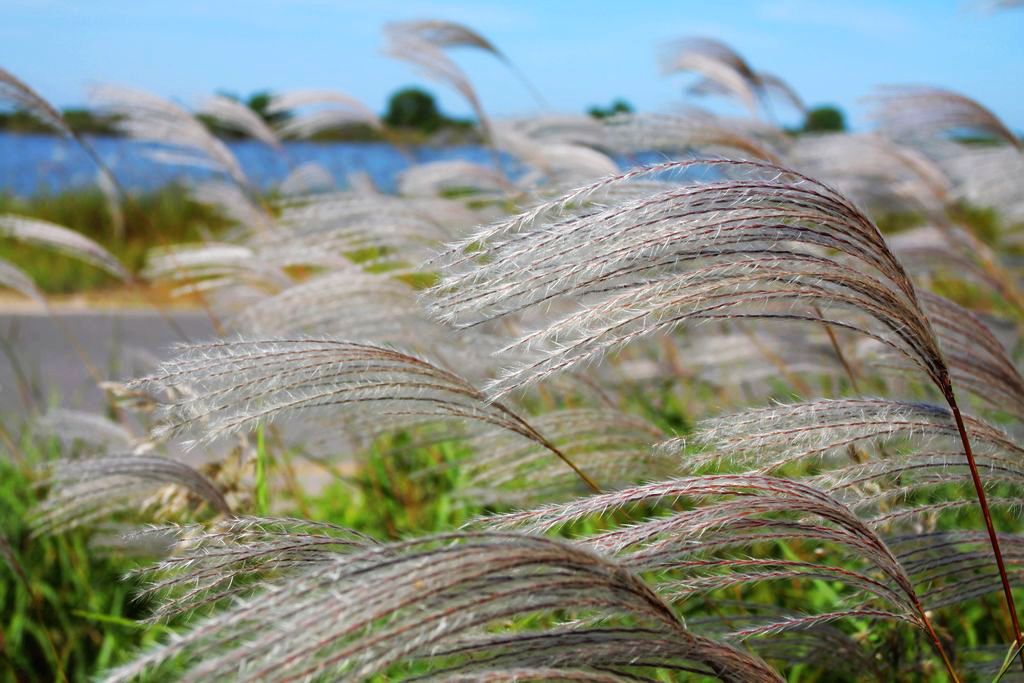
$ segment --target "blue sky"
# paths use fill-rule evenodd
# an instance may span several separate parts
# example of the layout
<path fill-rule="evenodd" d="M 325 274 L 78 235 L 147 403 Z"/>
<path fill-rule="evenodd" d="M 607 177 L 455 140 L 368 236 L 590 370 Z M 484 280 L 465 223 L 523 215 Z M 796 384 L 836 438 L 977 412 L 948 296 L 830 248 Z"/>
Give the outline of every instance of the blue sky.
<path fill-rule="evenodd" d="M 0 63 L 61 106 L 82 103 L 89 83 L 108 82 L 139 87 L 189 103 L 220 88 L 245 94 L 260 89 L 331 88 L 349 92 L 379 112 L 396 87 L 423 82 L 411 67 L 382 56 L 380 28 L 387 20 L 439 18 L 464 22 L 487 36 L 514 61 L 557 111 L 576 112 L 621 96 L 642 110 L 667 110 L 684 101 L 685 76 L 661 77 L 656 61 L 657 47 L 675 38 L 702 34 L 729 42 L 757 68 L 781 75 L 810 103 L 836 103 L 847 111 L 855 125 L 864 125 L 865 97 L 878 84 L 933 84 L 958 90 L 986 104 L 1016 130 L 1024 130 L 1024 10 L 989 11 L 983 0 L 885 2 L 873 0 L 800 0 L 724 2 L 669 0 L 520 0 L 508 2 L 478 0 L 356 2 L 343 0 L 0 0 Z M 464 50 L 454 55 L 476 86 L 486 109 L 498 117 L 535 112 L 534 100 L 513 75 L 487 56 Z M 439 85 L 430 85 L 446 111 L 461 115 L 469 111 L 458 95 Z"/>

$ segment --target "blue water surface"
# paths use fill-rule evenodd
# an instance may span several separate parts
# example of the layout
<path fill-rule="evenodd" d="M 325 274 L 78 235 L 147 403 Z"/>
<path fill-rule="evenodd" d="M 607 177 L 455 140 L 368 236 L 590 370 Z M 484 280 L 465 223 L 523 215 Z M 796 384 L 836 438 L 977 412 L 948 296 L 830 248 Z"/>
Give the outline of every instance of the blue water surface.
<path fill-rule="evenodd" d="M 346 187 L 348 175 L 356 171 L 368 173 L 378 188 L 393 192 L 398 174 L 413 164 L 439 160 L 458 159 L 488 164 L 493 162 L 491 150 L 478 146 L 414 147 L 401 151 L 387 143 L 359 142 L 318 143 L 304 142 L 286 142 L 284 155 L 256 141 L 237 141 L 227 143 L 252 183 L 262 189 L 270 189 L 287 177 L 290 169 L 307 162 L 317 162 L 331 173 L 339 187 Z M 22 197 L 95 186 L 97 175 L 96 164 L 74 141 L 55 136 L 0 133 L 0 192 Z M 132 191 L 154 190 L 173 182 L 193 182 L 216 176 L 216 172 L 200 168 L 162 163 L 149 158 L 146 153 L 153 146 L 125 138 L 99 137 L 90 139 L 91 144 L 125 189 Z M 505 155 L 501 161 L 510 173 L 516 174 L 517 163 Z"/>

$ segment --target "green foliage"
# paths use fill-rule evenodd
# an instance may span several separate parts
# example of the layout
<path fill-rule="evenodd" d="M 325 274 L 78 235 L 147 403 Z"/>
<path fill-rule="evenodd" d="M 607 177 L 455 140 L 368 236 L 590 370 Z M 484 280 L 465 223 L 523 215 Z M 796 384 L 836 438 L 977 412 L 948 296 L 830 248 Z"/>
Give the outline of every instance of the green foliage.
<path fill-rule="evenodd" d="M 592 117 L 599 120 L 611 117 L 620 114 L 628 114 L 634 111 L 632 105 L 622 98 L 616 98 L 608 108 L 597 105 L 590 107 L 586 112 Z"/>
<path fill-rule="evenodd" d="M 412 435 L 405 433 L 380 439 L 367 453 L 353 475 L 335 476 L 321 492 L 302 501 L 305 508 L 312 511 L 312 519 L 325 520 L 363 532 L 380 539 L 396 539 L 457 528 L 483 510 L 454 495 L 462 476 L 456 463 L 468 454 L 458 443 L 450 442 L 415 448 Z"/>
<path fill-rule="evenodd" d="M 410 143 L 421 143 L 427 141 L 428 137 L 444 133 L 450 137 L 463 138 L 475 128 L 471 121 L 450 118 L 440 111 L 432 94 L 420 88 L 410 87 L 398 90 L 389 99 L 388 106 L 382 120 L 391 131 L 392 139 Z"/>
<path fill-rule="evenodd" d="M 382 135 L 380 129 L 361 123 L 320 131 L 310 137 L 313 142 L 372 142 L 389 141 L 409 144 L 424 143 L 426 137 L 443 131 L 456 134 L 460 142 L 472 133 L 474 126 L 472 121 L 449 117 L 440 111 L 432 94 L 422 88 L 408 87 L 397 91 L 391 96 L 383 121 L 391 130 L 389 135 Z M 84 108 L 69 108 L 61 112 L 70 127 L 78 133 L 91 135 L 120 136 L 117 117 L 100 114 Z M 220 90 L 218 94 L 246 105 L 272 127 L 281 124 L 294 116 L 291 112 L 267 112 L 274 92 L 265 89 L 254 92 L 244 98 L 230 91 Z M 29 113 L 21 110 L 0 113 L 0 132 L 48 135 L 56 134 L 54 130 Z M 231 140 L 242 139 L 244 134 L 209 115 L 200 113 L 195 116 L 216 136 Z M 606 115 L 632 110 L 629 104 L 620 99 L 615 101 Z"/>
<path fill-rule="evenodd" d="M 142 587 L 123 578 L 126 572 L 150 562 L 155 558 L 133 557 L 117 552 L 103 552 L 91 546 L 97 530 L 32 537 L 29 521 L 37 490 L 35 464 L 57 457 L 56 447 L 42 449 L 27 440 L 14 456 L 8 448 L 0 448 L 0 533 L 12 546 L 13 562 L 0 553 L 0 681 L 87 680 L 110 667 L 129 660 L 136 651 L 163 638 L 174 624 L 148 626 L 139 622 L 148 616 L 149 607 L 132 599 Z M 409 433 L 385 438 L 369 451 L 363 465 L 351 476 L 333 470 L 328 484 L 312 496 L 298 488 L 276 487 L 271 514 L 298 515 L 343 525 L 382 538 L 394 539 L 457 527 L 481 511 L 452 496 L 461 475 L 453 465 L 465 454 L 456 444 L 446 443 L 416 448 Z M 264 487 L 297 465 L 292 454 L 275 450 L 260 438 L 261 455 Z M 318 466 L 302 462 L 303 471 L 309 472 Z M 257 514 L 266 510 L 239 510 L 244 514 Z"/>
<path fill-rule="evenodd" d="M 133 582 L 123 580 L 124 573 L 140 561 L 117 553 L 104 553 L 90 547 L 89 536 L 83 532 L 33 537 L 27 520 L 36 501 L 33 474 L 27 465 L 42 459 L 42 454 L 32 448 L 22 451 L 27 463 L 14 463 L 7 449 L 0 449 L 0 534 L 10 543 L 10 558 L 0 557 L 0 681 L 86 681 L 108 667 L 128 659 L 136 648 L 152 643 L 167 630 L 164 626 L 148 627 L 136 621 L 146 617 L 148 607 L 132 599 L 140 587 Z"/>
<path fill-rule="evenodd" d="M 106 200 L 97 189 L 38 195 L 28 199 L 0 195 L 0 213 L 14 213 L 30 216 L 69 227 L 95 240 L 107 248 L 131 271 L 137 272 L 144 263 L 146 251 L 155 246 L 196 240 L 205 232 L 215 233 L 227 225 L 226 220 L 210 207 L 194 202 L 182 187 L 168 186 L 159 191 L 131 196 L 123 206 L 125 225 L 123 238 L 115 239 L 113 225 Z M 27 272 L 42 290 L 51 293 L 66 293 L 111 286 L 116 282 L 113 277 L 78 260 L 44 249 L 32 247 L 7 239 L 0 239 L 0 258 L 10 261 Z"/>
<path fill-rule="evenodd" d="M 812 108 L 807 112 L 802 132 L 808 133 L 831 132 L 841 132 L 846 130 L 845 118 L 843 112 L 837 107 L 830 105 L 822 105 Z"/>
<path fill-rule="evenodd" d="M 89 534 L 78 532 L 33 539 L 25 521 L 36 498 L 23 495 L 34 488 L 31 468 L 14 466 L 6 456 L 0 464 L 0 528 L 15 549 L 17 566 L 0 562 L 0 624 L 5 636 L 0 653 L 8 670 L 0 680 L 61 680 L 83 680 L 130 658 L 135 651 L 167 636 L 167 626 L 142 626 L 134 621 L 145 617 L 148 609 L 130 598 L 140 587 L 119 579 L 125 572 L 150 560 L 98 552 L 89 546 Z M 284 479 L 297 476 L 319 478 L 318 465 L 281 450 L 273 438 L 260 439 L 261 456 L 269 461 L 264 485 L 274 489 L 271 514 L 308 518 L 338 524 L 387 541 L 456 529 L 477 515 L 501 510 L 484 509 L 457 493 L 466 483 L 458 465 L 469 453 L 460 442 L 432 442 L 429 430 L 413 430 L 379 438 L 357 463 L 339 467 L 327 463 L 328 483 L 315 493 L 308 493 L 303 485 L 285 486 Z M 748 604 L 804 605 L 808 611 L 827 611 L 845 588 L 836 582 L 816 580 L 803 582 L 762 583 L 742 593 Z M 911 633 L 897 625 L 850 619 L 850 633 L 878 648 L 894 670 L 913 669 L 920 650 Z M 963 606 L 957 613 L 936 615 L 936 624 L 946 633 L 955 632 L 963 644 L 1003 642 L 998 620 L 990 618 L 999 602 L 993 597 Z M 635 396 L 626 408 L 651 420 L 683 427 L 690 421 L 670 391 L 664 393 L 665 405 Z M 586 519 L 558 530 L 559 535 L 592 534 L 601 529 L 615 528 L 646 512 L 640 508 L 627 514 L 618 511 L 603 519 Z M 681 606 L 683 617 L 698 620 L 740 597 L 738 590 L 717 591 Z M 777 556 L 793 561 L 813 561 L 821 549 L 802 544 L 768 543 L 756 550 L 756 556 Z M 820 668 L 801 666 L 788 671 L 791 681 L 855 680 L 823 677 Z M 978 523 L 976 510 L 967 510 L 959 519 L 946 519 L 940 528 L 957 529 L 964 523 Z M 33 462 L 57 455 L 22 448 L 22 457 Z M 916 680 L 942 681 L 940 670 L 933 668 Z M 174 676 L 173 664 L 160 668 L 158 680 Z M 1000 528 L 1010 529 L 1020 525 L 1008 517 L 1000 519 Z M 515 622 L 524 628 L 539 625 L 524 620 Z M 258 509 L 242 510 L 240 514 L 256 514 Z M 17 573 L 25 573 L 29 589 Z"/>
<path fill-rule="evenodd" d="M 76 132 L 80 134 L 113 136 L 117 134 L 116 125 L 117 121 L 115 117 L 100 115 L 86 109 L 78 108 L 70 108 L 62 111 L 62 115 L 70 127 Z M 54 130 L 27 112 L 20 110 L 10 112 L 0 112 L 0 131 L 25 134 L 54 134 Z"/>
<path fill-rule="evenodd" d="M 284 121 L 291 117 L 291 113 L 286 111 L 270 113 L 267 110 L 273 98 L 273 93 L 267 90 L 261 90 L 251 94 L 244 102 L 247 106 L 269 124 L 274 125 Z"/>
<path fill-rule="evenodd" d="M 386 140 L 379 129 L 365 123 L 354 123 L 337 128 L 332 128 L 318 131 L 307 139 L 313 142 L 381 142 Z"/>
<path fill-rule="evenodd" d="M 961 202 L 951 209 L 952 215 L 963 224 L 967 226 L 976 237 L 989 244 L 994 245 L 998 244 L 1001 235 L 1005 232 L 1007 228 L 996 211 L 990 207 L 984 207 L 974 206 L 965 202 Z"/>
<path fill-rule="evenodd" d="M 268 124 L 273 126 L 288 120 L 292 116 L 291 112 L 284 111 L 271 113 L 267 110 L 273 98 L 273 93 L 267 89 L 254 92 L 244 99 L 236 94 L 228 91 L 220 90 L 217 94 L 221 96 L 244 104 L 263 119 Z M 246 136 L 240 131 L 207 114 L 200 113 L 195 116 L 216 136 L 229 139 L 242 139 Z"/>
<path fill-rule="evenodd" d="M 895 234 L 909 230 L 924 224 L 924 219 L 920 214 L 913 212 L 897 212 L 891 211 L 874 217 L 873 218 L 876 225 L 884 234 Z"/>
<path fill-rule="evenodd" d="M 98 114 L 90 110 L 81 108 L 69 108 L 62 111 L 63 117 L 67 123 L 75 132 L 82 134 L 112 136 L 117 135 L 117 118 Z"/>
<path fill-rule="evenodd" d="M 437 107 L 434 97 L 429 93 L 421 89 L 412 87 L 399 90 L 390 97 L 387 110 L 384 116 L 384 120 L 387 125 L 398 128 L 409 128 L 428 133 L 433 133 L 443 126 L 446 120 Z"/>

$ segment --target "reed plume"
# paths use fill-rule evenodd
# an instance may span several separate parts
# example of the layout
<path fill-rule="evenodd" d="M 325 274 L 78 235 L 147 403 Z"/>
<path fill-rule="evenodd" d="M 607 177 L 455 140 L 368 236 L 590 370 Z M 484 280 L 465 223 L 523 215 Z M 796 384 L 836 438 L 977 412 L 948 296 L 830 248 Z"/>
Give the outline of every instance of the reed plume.
<path fill-rule="evenodd" d="M 173 657 L 186 664 L 189 677 L 230 676 L 243 680 L 282 680 L 328 674 L 360 679 L 387 671 L 401 662 L 419 662 L 438 676 L 500 674 L 519 669 L 618 674 L 663 668 L 697 672 L 727 681 L 781 681 L 764 662 L 737 648 L 690 633 L 672 610 L 636 574 L 603 555 L 564 541 L 513 534 L 460 533 L 375 546 L 350 546 L 342 552 L 329 554 L 305 569 L 290 572 L 271 589 L 239 600 L 229 610 L 199 620 L 189 632 L 142 655 L 138 660 L 113 672 L 108 681 L 126 680 Z M 579 624 L 554 629 L 506 631 L 492 627 L 520 616 L 551 614 L 558 611 L 581 618 L 597 617 L 622 626 Z"/>
<path fill-rule="evenodd" d="M 33 245 L 45 247 L 93 265 L 122 280 L 129 280 L 130 274 L 116 258 L 96 242 L 68 228 L 46 221 L 34 218 L 12 214 L 2 214 L 0 218 L 0 236 L 9 238 Z M 15 283 L 18 279 L 16 276 L 12 276 Z"/>
<path fill-rule="evenodd" d="M 968 132 L 984 135 L 1009 144 L 1021 151 L 1022 143 L 995 114 L 979 103 L 966 96 L 950 90 L 923 86 L 890 86 L 879 91 L 875 96 L 875 107 L 873 117 L 883 132 L 894 139 L 906 139 L 910 140 Z"/>
<path fill-rule="evenodd" d="M 594 360 L 636 339 L 692 321 L 755 318 L 817 322 L 857 332 L 900 354 L 927 376 L 947 403 L 962 447 L 1002 580 L 1005 598 L 1018 643 L 1024 644 L 987 497 L 954 391 L 950 368 L 909 276 L 887 246 L 876 226 L 842 195 L 802 174 L 759 161 L 700 160 L 668 163 L 609 177 L 479 231 L 441 255 L 444 278 L 434 290 L 433 312 L 447 322 L 466 327 L 542 306 L 557 312 L 559 302 L 575 307 L 509 344 L 505 350 L 532 350 L 538 359 L 510 365 L 486 390 L 495 398 L 584 362 Z M 697 167 L 747 177 L 667 187 L 607 207 L 598 202 L 610 187 Z"/>
<path fill-rule="evenodd" d="M 192 430 L 200 432 L 200 443 L 296 412 L 327 411 L 343 415 L 345 426 L 357 433 L 378 432 L 389 426 L 403 426 L 446 419 L 495 426 L 540 445 L 565 462 L 595 491 L 598 486 L 529 423 L 500 402 L 491 401 L 464 379 L 421 358 L 379 346 L 335 340 L 285 339 L 262 341 L 217 342 L 184 347 L 177 357 L 161 365 L 157 373 L 129 384 L 130 389 L 141 390 L 155 396 L 166 395 L 158 411 L 162 424 L 153 432 L 156 437 L 171 436 Z"/>
<path fill-rule="evenodd" d="M 218 514 L 231 514 L 230 506 L 218 487 L 199 471 L 180 461 L 160 456 L 134 453 L 59 461 L 51 466 L 47 476 L 42 482 L 49 490 L 46 498 L 38 507 L 34 522 L 38 533 L 46 533 L 88 524 L 122 510 L 133 511 L 156 504 L 161 493 L 171 493 L 167 487 L 178 487 L 205 502 Z"/>

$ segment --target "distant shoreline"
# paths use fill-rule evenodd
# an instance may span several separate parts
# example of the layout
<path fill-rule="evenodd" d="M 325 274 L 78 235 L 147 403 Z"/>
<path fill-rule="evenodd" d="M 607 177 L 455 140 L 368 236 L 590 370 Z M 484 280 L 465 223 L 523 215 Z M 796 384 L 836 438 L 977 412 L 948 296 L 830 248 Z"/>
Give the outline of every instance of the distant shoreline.
<path fill-rule="evenodd" d="M 492 152 L 483 146 L 462 140 L 445 140 L 437 133 L 428 142 L 410 140 L 409 145 L 388 141 L 363 140 L 359 141 L 289 140 L 284 142 L 284 155 L 262 143 L 251 139 L 224 140 L 256 187 L 269 192 L 300 165 L 315 162 L 328 171 L 337 187 L 345 187 L 352 173 L 366 173 L 381 191 L 390 192 L 395 189 L 398 175 L 412 164 L 444 160 L 471 161 L 489 165 L 493 162 Z M 0 194 L 24 199 L 85 191 L 96 187 L 96 165 L 75 142 L 57 135 L 0 131 Z M 152 192 L 173 184 L 190 184 L 220 177 L 215 171 L 194 166 L 160 163 L 148 155 L 160 146 L 125 137 L 85 135 L 86 139 L 130 192 Z M 514 166 L 509 157 L 509 170 Z"/>
<path fill-rule="evenodd" d="M 281 140 L 283 144 L 305 144 L 330 145 L 342 143 L 347 144 L 368 144 L 405 145 L 421 147 L 443 148 L 448 146 L 475 145 L 482 144 L 483 139 L 474 128 L 446 128 L 430 134 L 414 130 L 390 128 L 384 133 L 372 130 L 366 131 L 360 129 L 350 132 L 343 131 L 322 133 L 307 138 L 288 138 Z M 59 131 L 46 127 L 27 129 L 16 127 L 5 127 L 0 124 L 0 136 L 35 137 L 51 139 L 66 139 L 65 135 Z M 125 141 L 134 140 L 130 136 L 111 131 L 101 132 L 85 130 L 77 132 L 83 138 L 92 141 Z M 241 135 L 225 135 L 217 134 L 216 138 L 227 144 L 250 142 L 261 144 L 251 138 Z"/>

